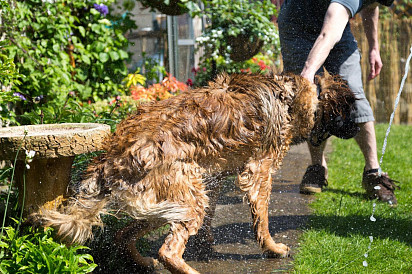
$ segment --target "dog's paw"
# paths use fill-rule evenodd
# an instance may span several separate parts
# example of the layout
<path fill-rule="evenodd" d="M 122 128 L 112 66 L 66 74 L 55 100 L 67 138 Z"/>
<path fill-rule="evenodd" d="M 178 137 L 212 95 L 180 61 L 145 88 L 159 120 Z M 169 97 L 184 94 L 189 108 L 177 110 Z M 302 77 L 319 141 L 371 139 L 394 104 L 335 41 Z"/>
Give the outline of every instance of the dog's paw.
<path fill-rule="evenodd" d="M 271 248 L 266 250 L 265 253 L 267 253 L 269 258 L 282 258 L 289 257 L 290 255 L 290 249 L 287 245 L 280 243 L 276 244 L 274 244 Z"/>
<path fill-rule="evenodd" d="M 156 259 L 149 257 L 143 257 L 144 262 L 142 262 L 142 265 L 150 269 L 154 269 L 160 265 L 160 262 Z"/>

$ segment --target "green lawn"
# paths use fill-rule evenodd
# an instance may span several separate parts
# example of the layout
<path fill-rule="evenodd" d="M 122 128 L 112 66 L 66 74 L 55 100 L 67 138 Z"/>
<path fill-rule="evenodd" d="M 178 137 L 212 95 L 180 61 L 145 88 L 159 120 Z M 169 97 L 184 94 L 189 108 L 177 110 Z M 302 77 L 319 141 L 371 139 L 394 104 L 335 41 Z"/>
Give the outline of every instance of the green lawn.
<path fill-rule="evenodd" d="M 412 273 L 412 140 L 412 126 L 392 126 L 382 164 L 382 168 L 391 178 L 400 181 L 401 190 L 396 191 L 399 205 L 395 208 L 383 203 L 366 200 L 361 185 L 361 176 L 364 164 L 363 157 L 354 140 L 348 140 L 332 139 L 333 151 L 329 157 L 328 163 L 329 169 L 329 184 L 328 189 L 318 195 L 316 200 L 310 205 L 313 209 L 313 215 L 300 240 L 301 244 L 295 257 L 294 268 L 297 273 Z M 383 142 L 388 124 L 377 124 L 376 131 L 378 144 L 379 160 L 381 156 Z M 373 210 L 373 203 L 376 203 L 374 215 L 376 222 L 370 220 Z M 363 266 L 364 260 L 369 265 Z M 372 243 L 369 236 L 373 236 Z"/>

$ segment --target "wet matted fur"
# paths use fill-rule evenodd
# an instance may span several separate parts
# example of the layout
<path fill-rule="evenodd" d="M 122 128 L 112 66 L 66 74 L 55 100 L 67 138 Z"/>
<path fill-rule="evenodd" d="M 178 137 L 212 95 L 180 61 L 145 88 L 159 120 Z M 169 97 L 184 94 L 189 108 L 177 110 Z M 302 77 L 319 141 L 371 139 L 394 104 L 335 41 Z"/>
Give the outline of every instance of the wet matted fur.
<path fill-rule="evenodd" d="M 92 236 L 92 225 L 102 225 L 100 214 L 110 214 L 126 213 L 136 220 L 117 234 L 117 238 L 128 253 L 139 264 L 150 267 L 158 263 L 154 259 L 141 256 L 136 250 L 135 241 L 146 233 L 165 224 L 170 224 L 170 232 L 159 252 L 159 259 L 172 273 L 197 273 L 182 258 L 188 238 L 197 233 L 209 208 L 209 196 L 216 196 L 219 180 L 212 179 L 231 174 L 237 174 L 237 186 L 246 193 L 251 211 L 256 238 L 263 250 L 274 256 L 287 256 L 290 250 L 286 245 L 274 242 L 268 231 L 268 206 L 272 182 L 271 174 L 278 169 L 290 146 L 307 140 L 309 136 L 320 136 L 325 134 L 325 126 L 337 116 L 347 117 L 355 99 L 352 93 L 342 79 L 326 74 L 317 78 L 321 92 L 318 97 L 317 87 L 298 75 L 251 75 L 245 74 L 221 75 L 206 87 L 192 90 L 166 100 L 140 106 L 137 112 L 120 123 L 115 133 L 108 138 L 105 147 L 106 153 L 97 158 L 89 167 L 74 196 L 63 206 L 55 210 L 40 209 L 32 218 L 43 225 L 55 227 L 61 236 L 75 242 L 83 242 Z"/>

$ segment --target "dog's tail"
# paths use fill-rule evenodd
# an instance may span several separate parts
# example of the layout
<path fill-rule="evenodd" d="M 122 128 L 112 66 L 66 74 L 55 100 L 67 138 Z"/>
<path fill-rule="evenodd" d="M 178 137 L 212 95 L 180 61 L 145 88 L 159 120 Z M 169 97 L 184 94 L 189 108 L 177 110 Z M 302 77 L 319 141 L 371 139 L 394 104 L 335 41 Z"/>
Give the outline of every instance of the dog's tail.
<path fill-rule="evenodd" d="M 190 220 L 187 208 L 182 206 L 177 203 L 165 201 L 153 204 L 142 201 L 138 199 L 130 200 L 125 199 L 123 201 L 116 199 L 116 206 L 113 205 L 113 200 L 108 198 L 104 198 L 100 200 L 96 198 L 92 199 L 88 198 L 87 199 L 76 197 L 66 201 L 57 209 L 50 209 L 42 206 L 39 211 L 30 216 L 29 222 L 37 226 L 50 227 L 55 229 L 59 238 L 65 242 L 72 243 L 83 243 L 87 240 L 94 237 L 92 229 L 95 226 L 103 227 L 103 223 L 100 216 L 103 214 L 115 214 L 108 211 L 115 207 L 121 208 L 121 212 L 125 212 L 134 219 L 139 220 L 143 219 L 147 221 L 162 224 L 185 221 Z"/>
<path fill-rule="evenodd" d="M 28 222 L 36 226 L 51 227 L 55 229 L 58 235 L 63 241 L 71 243 L 83 243 L 87 240 L 93 237 L 92 227 L 97 226 L 103 227 L 103 223 L 100 216 L 103 214 L 115 214 L 121 212 L 125 212 L 131 217 L 138 220 L 141 219 L 162 224 L 189 220 L 188 213 L 188 208 L 177 203 L 165 200 L 161 202 L 154 202 L 149 199 L 140 193 L 132 190 L 127 186 L 106 189 L 103 177 L 103 165 L 92 165 L 89 169 L 86 176 L 77 186 L 74 197 L 70 198 L 59 205 L 47 205 L 43 206 L 35 213 L 30 216 Z"/>
<path fill-rule="evenodd" d="M 93 236 L 92 230 L 93 226 L 103 226 L 100 215 L 106 213 L 106 207 L 108 201 L 104 194 L 104 188 L 101 183 L 102 165 L 91 165 L 87 178 L 84 178 L 77 186 L 76 194 L 72 197 L 57 204 L 50 202 L 40 207 L 38 211 L 29 216 L 28 222 L 35 226 L 50 227 L 54 228 L 61 239 L 66 242 L 73 243 L 83 243 Z"/>
<path fill-rule="evenodd" d="M 51 227 L 55 229 L 59 237 L 66 242 L 73 243 L 83 243 L 87 240 L 93 237 L 92 228 L 94 226 L 103 226 L 100 215 L 105 212 L 105 206 L 107 202 L 105 199 L 100 200 L 98 199 L 82 199 L 70 198 L 65 204 L 60 206 L 59 209 L 50 209 L 45 207 L 41 207 L 38 212 L 31 215 L 29 221 L 35 225 L 39 225 L 45 227 Z"/>

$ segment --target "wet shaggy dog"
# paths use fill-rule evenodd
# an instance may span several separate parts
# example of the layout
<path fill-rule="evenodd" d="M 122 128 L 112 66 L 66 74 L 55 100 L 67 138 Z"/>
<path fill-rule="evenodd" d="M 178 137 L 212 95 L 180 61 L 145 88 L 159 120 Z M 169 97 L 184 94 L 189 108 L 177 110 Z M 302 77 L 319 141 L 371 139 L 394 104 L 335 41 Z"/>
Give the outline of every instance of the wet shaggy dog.
<path fill-rule="evenodd" d="M 290 250 L 286 245 L 274 242 L 268 230 L 268 206 L 272 182 L 271 174 L 278 169 L 290 146 L 310 139 L 315 143 L 319 143 L 333 132 L 338 133 L 344 138 L 352 137 L 356 132 L 356 125 L 347 119 L 355 98 L 343 80 L 325 73 L 322 77 L 318 76 L 316 80 L 320 91 L 318 95 L 316 86 L 300 76 L 292 75 L 249 75 L 245 74 L 221 75 L 206 87 L 192 90 L 166 100 L 140 106 L 136 112 L 118 125 L 116 132 L 107 139 L 104 153 L 90 165 L 72 198 L 55 210 L 41 208 L 38 213 L 32 216 L 37 223 L 55 228 L 60 236 L 74 242 L 83 242 L 92 236 L 92 226 L 102 226 L 101 214 L 127 214 L 136 220 L 117 233 L 120 245 L 138 264 L 149 267 L 156 266 L 157 260 L 139 255 L 135 245 L 136 240 L 148 232 L 169 223 L 170 232 L 159 252 L 159 259 L 171 273 L 198 273 L 182 259 L 188 238 L 197 233 L 209 208 L 209 194 L 216 196 L 219 181 L 214 179 L 231 174 L 237 174 L 237 184 L 246 194 L 251 211 L 256 239 L 264 251 L 274 256 L 287 256 Z"/>

